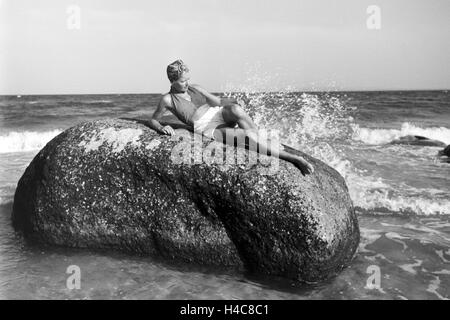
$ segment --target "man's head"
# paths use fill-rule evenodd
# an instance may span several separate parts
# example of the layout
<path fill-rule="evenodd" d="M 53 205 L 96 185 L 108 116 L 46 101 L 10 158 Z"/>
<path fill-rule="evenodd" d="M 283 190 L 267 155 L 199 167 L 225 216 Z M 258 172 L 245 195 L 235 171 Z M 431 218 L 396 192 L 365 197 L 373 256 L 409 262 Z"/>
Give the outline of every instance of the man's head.
<path fill-rule="evenodd" d="M 167 75 L 172 86 L 175 90 L 185 92 L 188 88 L 188 82 L 190 78 L 188 66 L 180 59 L 175 61 L 167 66 Z"/>

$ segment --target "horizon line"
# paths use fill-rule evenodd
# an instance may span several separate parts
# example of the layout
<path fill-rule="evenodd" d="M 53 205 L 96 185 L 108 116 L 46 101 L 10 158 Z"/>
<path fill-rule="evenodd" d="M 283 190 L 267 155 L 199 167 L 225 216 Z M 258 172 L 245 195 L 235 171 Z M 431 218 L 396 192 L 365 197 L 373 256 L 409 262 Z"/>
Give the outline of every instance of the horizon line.
<path fill-rule="evenodd" d="M 402 92 L 425 91 L 449 91 L 450 87 L 446 89 L 366 89 L 332 90 L 275 90 L 271 91 L 257 90 L 250 93 L 278 93 L 283 92 L 298 93 L 302 92 L 307 93 L 313 92 L 320 93 L 345 92 Z M 158 95 L 163 94 L 158 92 L 148 93 L 150 92 L 144 93 L 145 92 L 136 93 L 130 92 L 132 93 L 37 93 L 15 94 L 0 94 L 0 97 L 11 96 L 21 97 L 24 96 L 38 96 L 77 95 Z M 241 93 L 246 91 L 227 91 L 227 93 Z M 211 93 L 226 93 L 223 91 L 211 91 Z"/>

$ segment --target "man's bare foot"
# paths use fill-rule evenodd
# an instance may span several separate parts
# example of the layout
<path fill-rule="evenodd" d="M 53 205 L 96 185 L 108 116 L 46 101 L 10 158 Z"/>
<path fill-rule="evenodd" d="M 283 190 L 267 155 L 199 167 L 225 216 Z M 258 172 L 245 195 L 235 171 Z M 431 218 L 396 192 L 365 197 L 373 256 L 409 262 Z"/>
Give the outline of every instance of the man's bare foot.
<path fill-rule="evenodd" d="M 304 175 L 314 173 L 314 167 L 308 162 L 304 159 L 300 157 L 297 157 L 293 163 L 293 164 L 299 168 Z"/>

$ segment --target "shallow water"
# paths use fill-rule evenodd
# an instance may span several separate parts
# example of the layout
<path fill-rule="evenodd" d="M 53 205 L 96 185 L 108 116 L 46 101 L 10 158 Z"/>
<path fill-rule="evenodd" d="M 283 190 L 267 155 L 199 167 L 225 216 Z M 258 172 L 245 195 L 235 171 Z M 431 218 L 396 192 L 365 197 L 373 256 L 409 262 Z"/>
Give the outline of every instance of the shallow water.
<path fill-rule="evenodd" d="M 15 234 L 10 223 L 11 204 L 0 205 L 0 298 L 5 299 L 450 299 L 450 219 L 383 216 L 359 216 L 361 232 L 361 242 L 355 260 L 336 277 L 317 285 L 301 285 L 278 279 L 257 277 L 232 270 L 218 270 L 206 267 L 179 265 L 172 261 L 156 261 L 152 258 L 128 255 L 119 253 L 26 245 L 20 236 Z M 66 271 L 70 265 L 77 265 L 81 270 L 80 289 L 68 289 L 66 282 L 70 275 Z M 380 275 L 379 288 L 376 280 L 369 278 L 375 274 L 377 267 Z"/>

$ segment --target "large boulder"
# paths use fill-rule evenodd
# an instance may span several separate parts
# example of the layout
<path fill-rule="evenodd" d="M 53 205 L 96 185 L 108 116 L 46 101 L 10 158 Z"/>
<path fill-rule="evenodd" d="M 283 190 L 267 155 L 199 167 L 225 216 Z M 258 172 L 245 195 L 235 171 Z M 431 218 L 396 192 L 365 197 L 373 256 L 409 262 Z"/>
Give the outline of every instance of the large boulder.
<path fill-rule="evenodd" d="M 203 264 L 243 268 L 251 272 L 286 277 L 302 281 L 314 282 L 335 274 L 350 262 L 360 242 L 358 223 L 345 181 L 336 171 L 322 162 L 298 151 L 287 147 L 289 151 L 303 156 L 315 166 L 315 174 L 305 176 L 292 164 L 274 157 L 261 156 L 260 163 L 251 162 L 256 153 L 205 139 L 185 129 L 176 129 L 177 135 L 172 137 L 158 134 L 141 121 L 126 119 L 108 119 L 84 123 L 68 129 L 49 142 L 34 158 L 19 181 L 15 194 L 12 217 L 14 227 L 22 232 L 29 241 L 73 247 L 108 248 Z M 231 147 L 233 152 L 233 163 L 217 161 L 221 151 L 228 156 Z"/>

